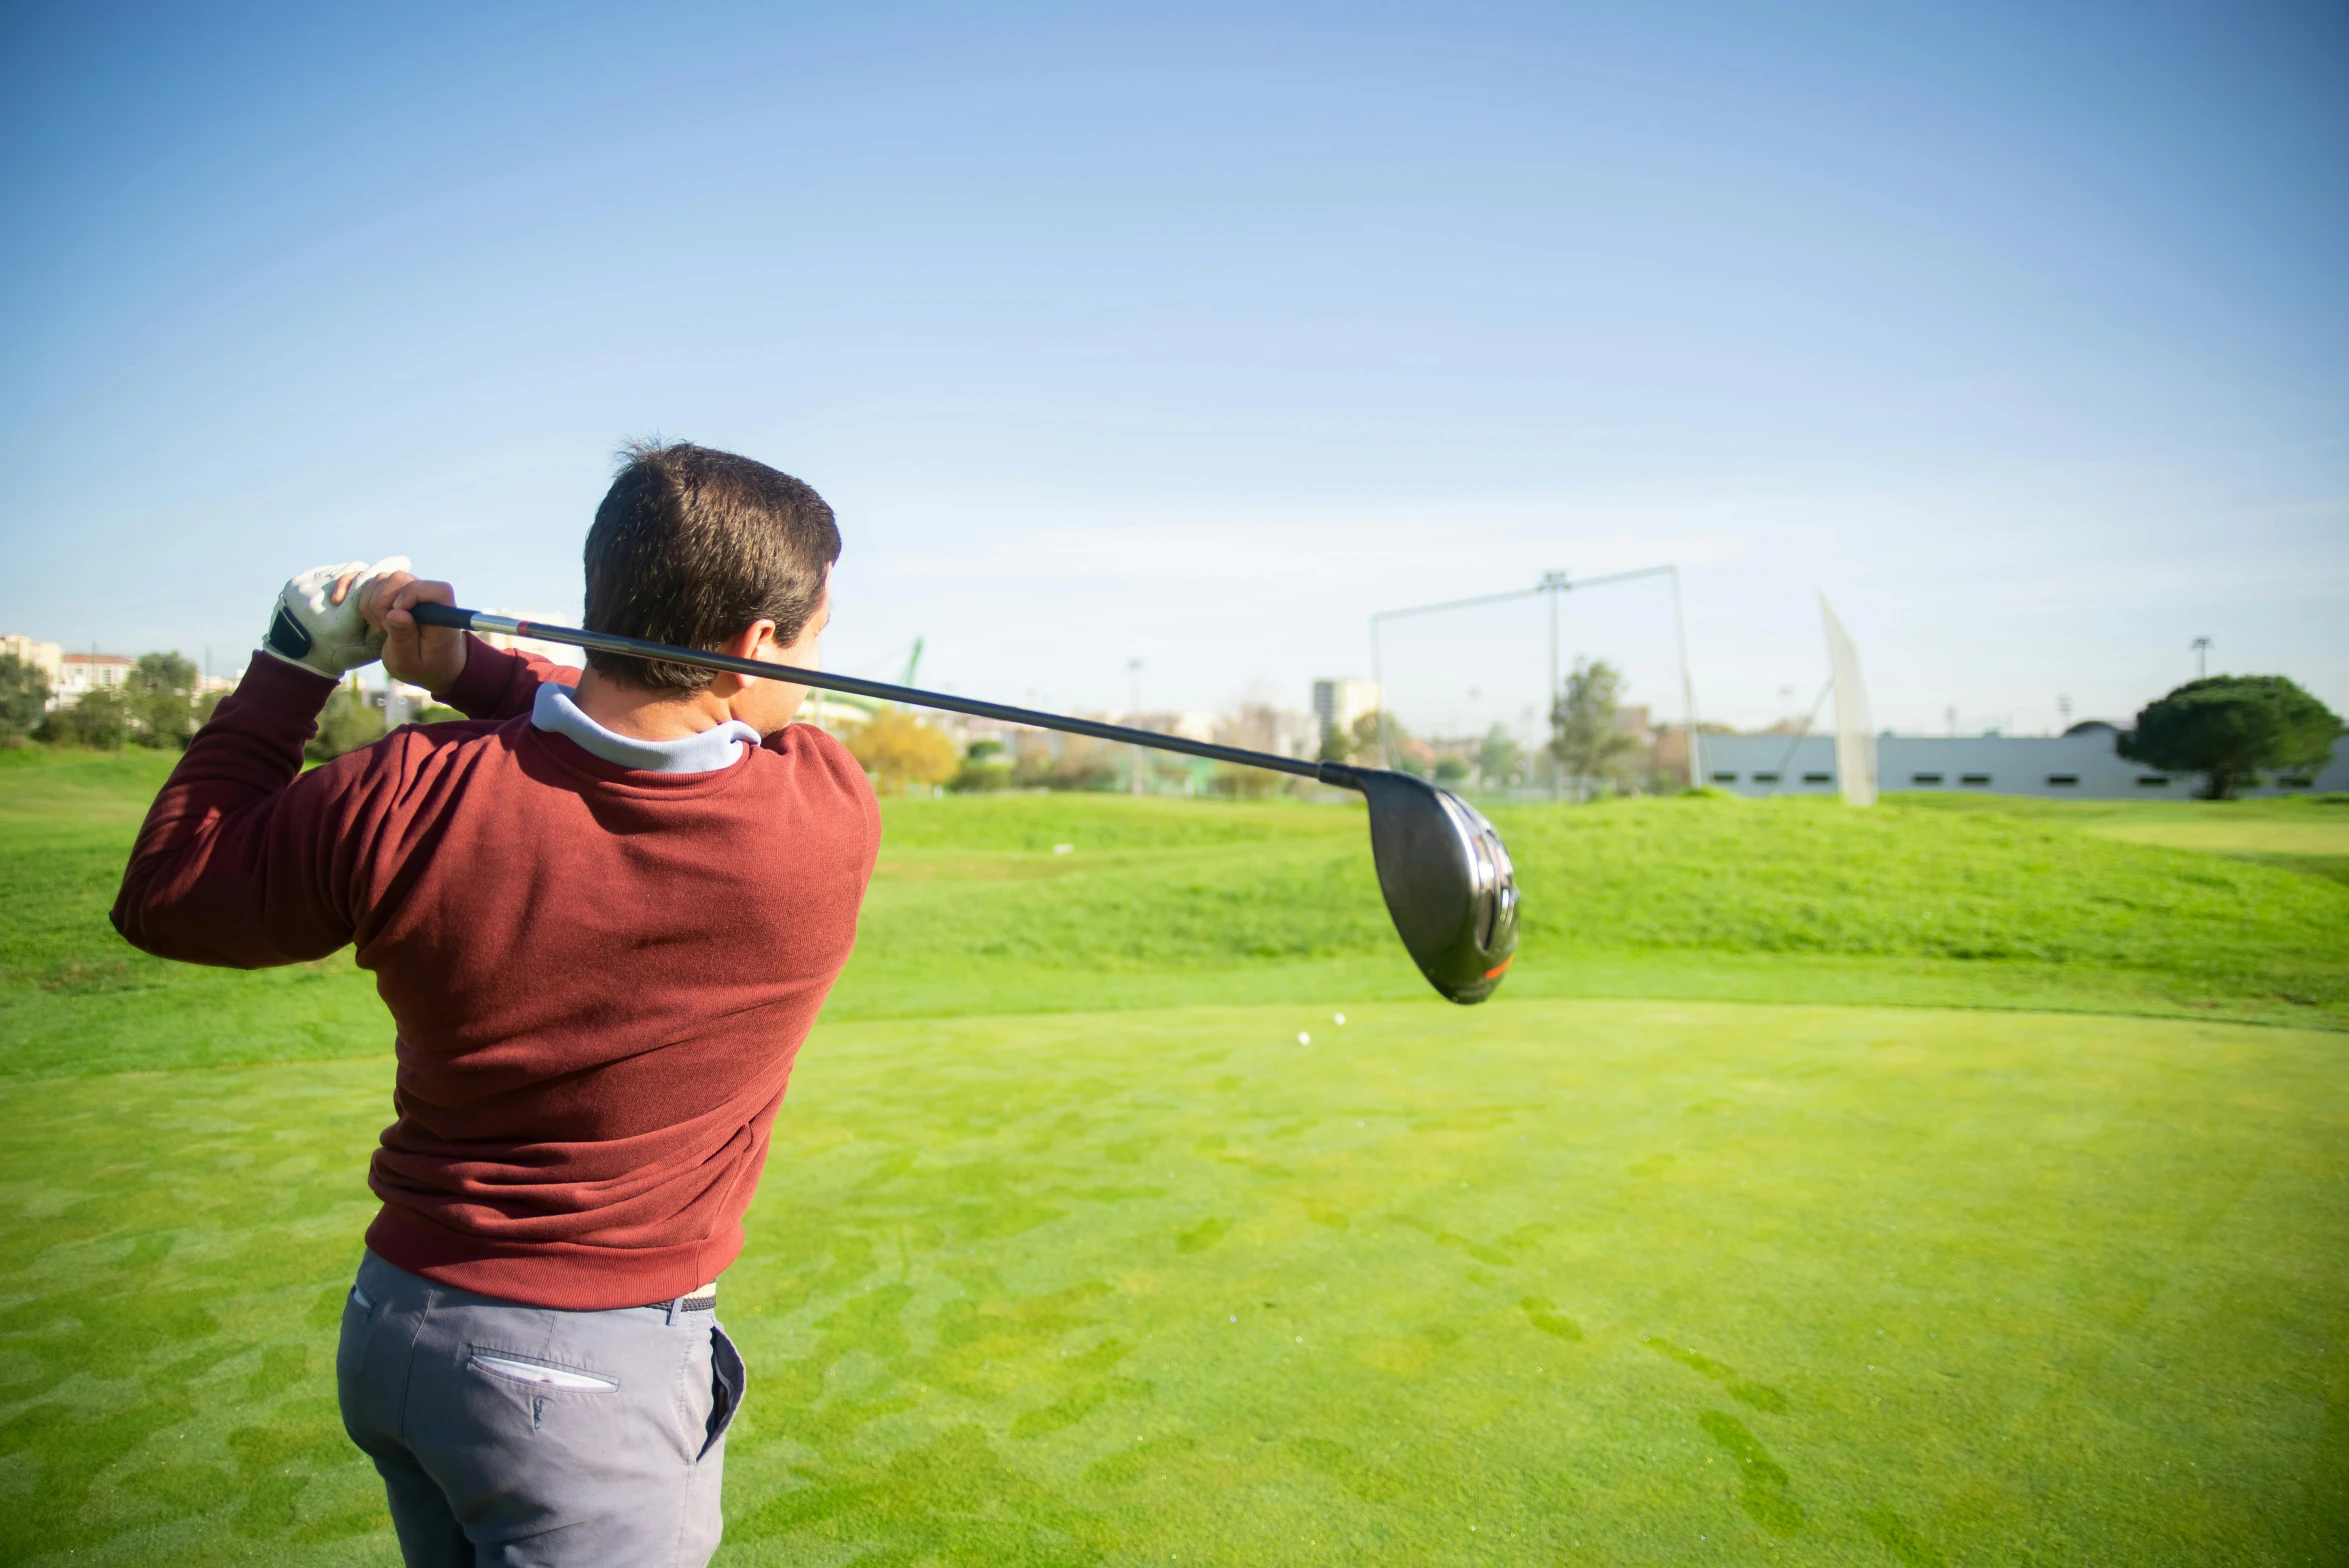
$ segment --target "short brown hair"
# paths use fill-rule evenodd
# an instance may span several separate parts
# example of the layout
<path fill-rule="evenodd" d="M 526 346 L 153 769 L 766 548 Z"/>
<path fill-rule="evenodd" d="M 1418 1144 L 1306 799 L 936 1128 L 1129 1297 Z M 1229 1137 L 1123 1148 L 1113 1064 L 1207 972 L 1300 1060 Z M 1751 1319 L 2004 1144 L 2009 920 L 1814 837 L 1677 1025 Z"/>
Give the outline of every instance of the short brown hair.
<path fill-rule="evenodd" d="M 598 510 L 584 547 L 586 628 L 710 651 L 762 618 L 775 621 L 778 642 L 794 642 L 821 605 L 827 574 L 842 548 L 832 509 L 809 485 L 754 460 L 685 443 L 637 442 L 623 449 L 621 467 Z M 712 673 L 670 662 L 590 650 L 588 664 L 600 674 L 640 688 L 697 692 L 711 683 Z"/>

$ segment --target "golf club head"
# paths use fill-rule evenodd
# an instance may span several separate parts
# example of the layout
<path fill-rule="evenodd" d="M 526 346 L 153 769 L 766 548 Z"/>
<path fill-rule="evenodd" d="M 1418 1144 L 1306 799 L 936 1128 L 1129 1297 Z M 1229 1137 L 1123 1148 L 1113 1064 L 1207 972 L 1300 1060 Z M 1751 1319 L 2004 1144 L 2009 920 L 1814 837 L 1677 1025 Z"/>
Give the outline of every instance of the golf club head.
<path fill-rule="evenodd" d="M 1515 952 L 1518 902 L 1513 866 L 1498 833 L 1478 811 L 1450 793 L 1408 774 L 1325 764 L 1321 780 L 1362 791 L 1368 802 L 1374 861 L 1384 898 L 1400 937 L 1427 979 L 1442 996 L 1464 1005 L 1482 1001 L 1496 989 Z"/>

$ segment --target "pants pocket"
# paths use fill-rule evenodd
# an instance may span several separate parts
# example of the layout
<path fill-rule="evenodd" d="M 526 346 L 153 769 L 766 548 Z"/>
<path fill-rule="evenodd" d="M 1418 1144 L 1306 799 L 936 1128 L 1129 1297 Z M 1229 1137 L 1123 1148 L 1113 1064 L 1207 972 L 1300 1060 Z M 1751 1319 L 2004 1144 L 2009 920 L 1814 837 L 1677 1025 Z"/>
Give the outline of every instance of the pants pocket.
<path fill-rule="evenodd" d="M 747 1382 L 746 1368 L 734 1344 L 721 1328 L 714 1324 L 711 1329 L 713 1401 L 706 1428 L 706 1441 L 696 1461 L 706 1458 L 724 1437 L 746 1394 Z"/>
<path fill-rule="evenodd" d="M 614 1392 L 621 1386 L 616 1380 L 574 1368 L 537 1360 L 475 1349 L 470 1353 L 467 1364 L 473 1370 L 504 1381 L 544 1388 L 555 1388 L 583 1392 Z"/>

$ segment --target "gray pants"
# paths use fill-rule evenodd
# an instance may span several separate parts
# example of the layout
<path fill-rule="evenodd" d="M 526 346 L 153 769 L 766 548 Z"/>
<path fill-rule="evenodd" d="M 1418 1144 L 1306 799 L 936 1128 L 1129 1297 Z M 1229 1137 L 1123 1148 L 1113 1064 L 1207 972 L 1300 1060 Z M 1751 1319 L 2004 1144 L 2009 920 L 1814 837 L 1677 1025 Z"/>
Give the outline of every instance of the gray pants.
<path fill-rule="evenodd" d="M 346 1303 L 337 1358 L 338 1391 L 346 1430 L 383 1476 L 404 1559 L 411 1568 L 567 1568 L 571 1565 L 701 1568 L 720 1543 L 723 1440 L 746 1387 L 741 1360 L 710 1311 L 649 1307 L 594 1312 L 535 1308 L 433 1284 L 369 1254 Z"/>

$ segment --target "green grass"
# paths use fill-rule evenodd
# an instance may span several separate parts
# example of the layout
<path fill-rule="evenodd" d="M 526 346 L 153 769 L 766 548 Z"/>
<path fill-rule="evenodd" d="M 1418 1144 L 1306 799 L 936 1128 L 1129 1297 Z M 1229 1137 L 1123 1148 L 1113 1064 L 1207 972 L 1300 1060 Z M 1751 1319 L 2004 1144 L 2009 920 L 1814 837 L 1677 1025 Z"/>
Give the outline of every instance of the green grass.
<path fill-rule="evenodd" d="M 1030 797 L 895 803 L 857 954 L 802 1061 L 724 1310 L 754 1375 L 729 1467 L 727 1563 L 2337 1562 L 2349 1519 L 2349 890 L 2327 868 L 2340 806 L 1891 801 L 1867 814 L 1821 802 L 1655 801 L 1499 811 L 1529 902 L 1524 954 L 1498 1001 L 1467 1011 L 1428 998 L 1387 929 L 1353 809 Z M 191 970 L 130 953 L 103 924 L 128 838 L 169 757 L 0 752 L 0 1561 L 392 1563 L 377 1485 L 339 1433 L 330 1378 L 335 1318 L 366 1218 L 365 1154 L 389 1113 L 388 1020 L 348 957 L 259 976 Z"/>
<path fill-rule="evenodd" d="M 2075 1015 L 1508 999 L 1471 1013 L 1417 1000 L 1330 1017 L 1298 1006 L 823 1026 L 809 1048 L 723 1309 L 754 1373 L 729 1464 L 729 1563 L 1151 1563 L 2321 1563 L 2349 1536 L 2349 1083 L 2338 1033 Z M 368 1208 L 359 1173 L 387 1105 L 385 1059 L 1 1084 L 0 1383 L 0 1560 L 391 1562 L 371 1472 L 339 1438 L 330 1383 L 334 1315 Z"/>
<path fill-rule="evenodd" d="M 1519 807 L 1495 812 L 1519 864 L 1528 913 L 1510 994 L 1966 1005 L 2206 1016 L 2349 1028 L 2349 885 L 2282 865 L 2110 837 L 2115 828 L 2332 830 L 2349 810 L 2302 802 L 2143 807 L 1894 799 L 1873 812 L 1851 812 L 1830 801 L 1634 800 L 1587 808 Z M 1392 935 L 1377 892 L 1359 809 L 1298 804 L 1226 805 L 1058 795 L 889 802 L 885 847 L 853 959 L 827 1011 L 837 1021 L 1246 1002 L 1402 1000 L 1423 989 Z M 389 1045 L 371 983 L 344 957 L 253 977 L 171 966 L 132 952 L 103 923 L 129 837 L 169 757 L 0 751 L 0 1074 L 328 1058 Z"/>

